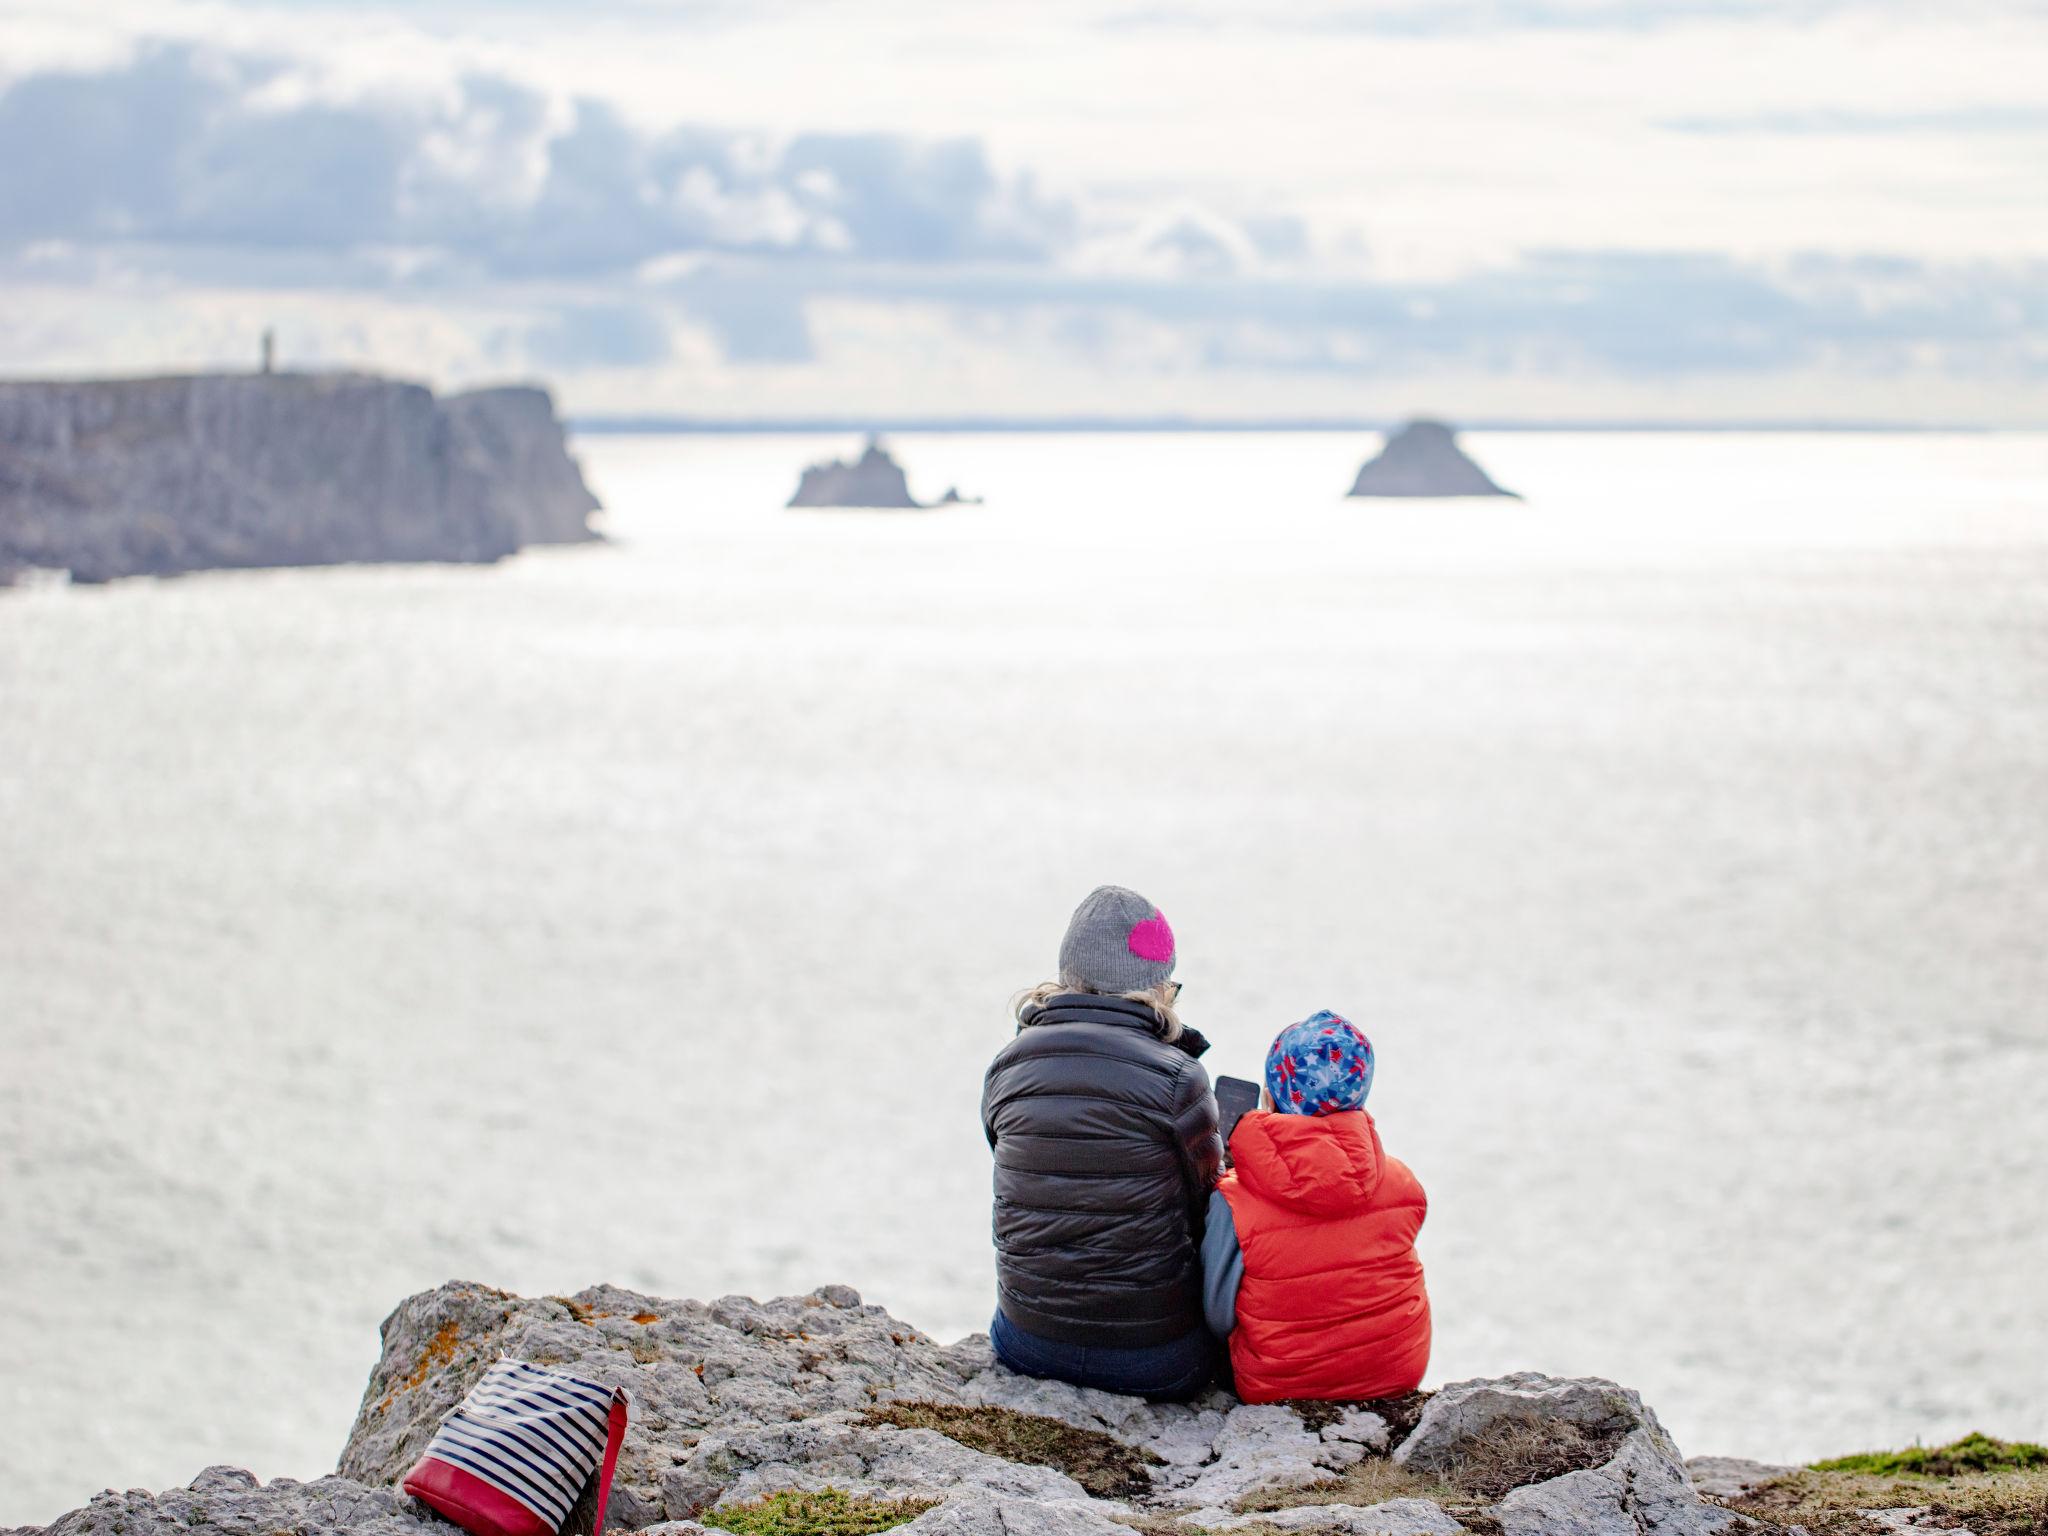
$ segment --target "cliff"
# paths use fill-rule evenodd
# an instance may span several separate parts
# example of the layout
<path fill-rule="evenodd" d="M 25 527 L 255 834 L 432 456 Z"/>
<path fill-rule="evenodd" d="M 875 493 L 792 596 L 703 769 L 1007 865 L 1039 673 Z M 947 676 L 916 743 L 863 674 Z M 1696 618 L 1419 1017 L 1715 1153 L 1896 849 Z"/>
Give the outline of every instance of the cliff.
<path fill-rule="evenodd" d="M 1749 1524 L 1699 1491 L 1657 1418 L 1636 1393 L 1600 1380 L 1518 1374 L 1379 1403 L 1246 1406 L 1219 1390 L 1188 1406 L 1164 1406 L 1014 1375 L 996 1363 L 982 1335 L 945 1347 L 839 1285 L 779 1300 L 671 1301 L 599 1285 L 574 1297 L 527 1299 L 472 1284 L 450 1284 L 407 1300 L 382 1325 L 383 1347 L 335 1474 L 304 1483 L 212 1467 L 184 1490 L 108 1492 L 48 1527 L 46 1536 L 235 1536 L 281 1531 L 362 1536 L 450 1536 L 451 1531 L 393 1488 L 489 1362 L 503 1355 L 559 1366 L 629 1391 L 633 1407 L 606 1529 L 686 1536 L 706 1530 L 998 1532 L 1091 1536 L 1206 1530 L 1450 1533 L 1708 1536 Z M 1744 1492 L 1767 1470 L 1717 1462 L 1718 1489 Z M 589 1492 L 571 1527 L 589 1530 Z"/>
<path fill-rule="evenodd" d="M 0 582 L 24 568 L 63 569 L 79 582 L 227 567 L 311 565 L 355 561 L 492 561 L 530 544 L 591 540 L 588 516 L 598 506 L 570 457 L 548 394 L 534 387 L 489 389 L 439 398 L 423 386 L 362 375 L 281 374 L 200 376 L 66 383 L 0 382 Z"/>
<path fill-rule="evenodd" d="M 787 505 L 793 508 L 841 507 L 853 508 L 914 509 L 968 502 L 956 489 L 950 487 L 936 503 L 920 503 L 911 495 L 905 473 L 878 440 L 870 437 L 860 458 L 850 463 L 836 459 L 807 467 L 801 474 L 799 485 Z"/>
<path fill-rule="evenodd" d="M 1437 421 L 1419 420 L 1409 422 L 1387 438 L 1379 454 L 1362 466 L 1348 496 L 1413 498 L 1417 497 L 1516 496 L 1497 485 L 1459 446 L 1453 429 Z"/>

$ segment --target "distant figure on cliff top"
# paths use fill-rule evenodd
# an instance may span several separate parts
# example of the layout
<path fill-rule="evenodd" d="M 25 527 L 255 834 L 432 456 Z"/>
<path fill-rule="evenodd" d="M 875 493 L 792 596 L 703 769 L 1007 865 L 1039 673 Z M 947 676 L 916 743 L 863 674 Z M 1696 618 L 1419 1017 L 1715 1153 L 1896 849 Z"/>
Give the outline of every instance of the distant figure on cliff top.
<path fill-rule="evenodd" d="M 1444 423 L 1414 419 L 1386 438 L 1380 453 L 1362 466 L 1348 495 L 1354 497 L 1422 498 L 1429 497 L 1499 496 L 1518 498 L 1517 494 L 1500 487 L 1458 445 L 1454 431 Z"/>
<path fill-rule="evenodd" d="M 850 508 L 914 509 L 971 502 L 950 486 L 937 503 L 918 503 L 909 491 L 906 475 L 876 437 L 869 436 L 862 456 L 852 464 L 837 459 L 805 468 L 798 487 L 787 505 L 793 508 L 839 507 Z"/>

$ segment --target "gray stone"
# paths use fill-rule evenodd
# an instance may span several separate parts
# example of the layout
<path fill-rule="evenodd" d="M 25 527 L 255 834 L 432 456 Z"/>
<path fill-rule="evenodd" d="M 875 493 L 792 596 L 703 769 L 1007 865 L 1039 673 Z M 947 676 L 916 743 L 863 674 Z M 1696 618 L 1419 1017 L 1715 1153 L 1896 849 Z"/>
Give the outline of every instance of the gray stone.
<path fill-rule="evenodd" d="M 1949 1536 L 1974 1536 L 1968 1527 L 1950 1524 L 1948 1516 L 1937 1516 L 1929 1505 L 1917 1507 L 1878 1509 L 1859 1509 L 1857 1513 L 1864 1519 L 1885 1530 L 1904 1532 L 1918 1532 L 1934 1529 L 1942 1530 Z"/>
<path fill-rule="evenodd" d="M 475 1284 L 451 1283 L 403 1302 L 382 1325 L 383 1347 L 342 1457 L 340 1471 L 367 1484 L 394 1483 L 418 1460 L 442 1415 L 454 1407 L 492 1361 L 504 1355 L 564 1369 L 628 1391 L 633 1404 L 607 1526 L 626 1531 L 662 1518 L 686 1518 L 718 1493 L 695 1452 L 708 1434 L 734 1445 L 743 1432 L 841 1411 L 859 1411 L 886 1397 L 956 1400 L 961 1381 L 938 1344 L 842 1286 L 764 1302 L 735 1296 L 708 1303 L 657 1298 L 602 1285 L 566 1298 L 521 1298 Z"/>
<path fill-rule="evenodd" d="M 1709 1536 L 1735 1522 L 1732 1513 L 1699 1500 L 1674 1442 L 1636 1392 L 1598 1378 L 1559 1379 L 1519 1372 L 1503 1378 L 1459 1382 L 1444 1387 L 1429 1400 L 1414 1430 L 1395 1452 L 1394 1460 L 1415 1470 L 1455 1479 L 1461 1464 L 1508 1430 L 1571 1424 L 1595 1442 L 1611 1442 L 1612 1450 L 1604 1464 L 1511 1490 L 1493 1510 L 1507 1536 L 1640 1536 L 1645 1530 L 1665 1536 Z"/>
<path fill-rule="evenodd" d="M 1770 1464 L 1738 1458 L 1707 1456 L 1699 1456 L 1686 1459 L 1685 1468 L 1696 1490 L 1703 1495 L 1722 1499 L 1741 1498 L 1766 1483 L 1800 1470 L 1794 1466 Z"/>
<path fill-rule="evenodd" d="M 1279 1405 L 1242 1405 L 1228 1413 L 1213 1443 L 1210 1459 L 1194 1468 L 1173 1468 L 1157 1484 L 1177 1502 L 1211 1506 L 1232 1505 L 1257 1491 L 1300 1488 L 1334 1480 L 1341 1470 L 1362 1461 L 1365 1451 L 1356 1441 L 1328 1440 L 1308 1431 L 1295 1411 Z"/>
<path fill-rule="evenodd" d="M 907 1536 L 1131 1536 L 1131 1527 L 1112 1519 L 1101 1506 L 1084 1503 L 1039 1503 L 998 1496 L 979 1489 L 963 1491 L 896 1530 Z"/>
<path fill-rule="evenodd" d="M 896 1498 L 971 1488 L 1012 1500 L 1047 1503 L 1088 1503 L 1089 1495 L 1072 1479 L 1052 1468 L 1014 1463 L 970 1449 L 932 1430 L 857 1425 L 845 1414 L 758 1429 L 700 1443 L 688 1466 L 708 1455 L 727 1481 L 716 1504 L 740 1503 L 792 1488 L 814 1491 L 830 1486 L 863 1497 Z M 669 1505 L 670 1516 L 683 1513 Z"/>
<path fill-rule="evenodd" d="M 1337 1504 L 1307 1505 L 1271 1512 L 1235 1515 L 1220 1509 L 1200 1510 L 1180 1517 L 1179 1523 L 1208 1531 L 1232 1531 L 1256 1525 L 1290 1531 L 1331 1533 L 1335 1536 L 1452 1536 L 1466 1529 L 1434 1502 L 1404 1497 L 1367 1506 Z"/>
<path fill-rule="evenodd" d="M 1373 1454 L 1385 1454 L 1389 1449 L 1390 1430 L 1387 1421 L 1379 1414 L 1356 1408 L 1347 1408 L 1338 1420 L 1325 1427 L 1320 1433 L 1324 1440 L 1354 1442 Z"/>
<path fill-rule="evenodd" d="M 1515 493 L 1502 489 L 1458 445 L 1455 432 L 1444 423 L 1415 419 L 1387 437 L 1379 454 L 1362 466 L 1348 495 L 1352 497 L 1381 497 L 1398 498 L 1483 496 L 1514 497 Z"/>
<path fill-rule="evenodd" d="M 1234 1396 L 1213 1391 L 1191 1405 L 1151 1404 L 1139 1399 L 1016 1374 L 996 1363 L 983 1335 L 976 1334 L 949 1349 L 949 1361 L 969 1376 L 959 1393 L 962 1401 L 1053 1418 L 1078 1428 L 1102 1432 L 1160 1457 L 1170 1467 L 1195 1467 L 1214 1459 L 1216 1442 L 1223 1429 L 1228 1411 L 1239 1406 Z"/>
<path fill-rule="evenodd" d="M 529 544 L 575 542 L 595 537 L 587 519 L 597 505 L 571 458 L 547 392 L 532 388 L 489 389 L 440 399 L 423 386 L 358 374 L 200 375 L 113 381 L 0 383 L 0 581 L 27 570 L 60 570 L 83 582 L 216 568 L 308 565 L 355 561 L 492 561 Z"/>
<path fill-rule="evenodd" d="M 1712 1536 L 1737 1522 L 1732 1512 L 1701 1501 L 1683 1472 L 1644 1430 L 1631 1431 L 1614 1457 L 1599 1469 L 1574 1472 L 1510 1492 L 1493 1510 L 1507 1536 Z"/>
<path fill-rule="evenodd" d="M 1499 1378 L 1467 1380 L 1446 1385 L 1429 1398 L 1413 1430 L 1394 1453 L 1395 1461 L 1419 1471 L 1442 1473 L 1452 1470 L 1470 1448 L 1481 1445 L 1504 1427 L 1568 1423 L 1595 1437 L 1616 1437 L 1641 1429 L 1683 1473 L 1676 1447 L 1638 1393 L 1600 1378 L 1561 1379 L 1523 1371 Z"/>
<path fill-rule="evenodd" d="M 197 1533 L 217 1533 L 221 1536 L 268 1536 L 279 1531 L 311 1536 L 443 1536 L 451 1529 L 390 1488 L 371 1488 L 337 1476 L 302 1483 L 283 1477 L 261 1486 L 249 1472 L 229 1467 L 211 1467 L 200 1473 L 187 1488 L 152 1494 L 142 1490 L 104 1491 L 83 1508 L 64 1515 L 46 1529 L 43 1536 L 193 1536 Z"/>

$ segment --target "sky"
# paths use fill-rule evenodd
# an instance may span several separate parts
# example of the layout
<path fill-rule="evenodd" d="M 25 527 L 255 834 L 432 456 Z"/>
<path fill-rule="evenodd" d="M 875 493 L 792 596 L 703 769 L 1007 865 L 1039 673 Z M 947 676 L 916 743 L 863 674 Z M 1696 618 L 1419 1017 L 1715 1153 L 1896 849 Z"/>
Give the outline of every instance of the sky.
<path fill-rule="evenodd" d="M 1458 420 L 2048 423 L 2048 8 L 2037 0 L 1668 0 L 1284 0 L 1037 0 L 1025 7 L 896 0 L 423 0 L 388 7 L 309 0 L 0 0 L 0 376 L 99 375 L 250 366 L 272 327 L 283 367 L 373 367 L 446 387 L 537 378 L 575 415 L 666 415 L 725 420 L 967 418 L 1377 419 L 1429 411 Z"/>

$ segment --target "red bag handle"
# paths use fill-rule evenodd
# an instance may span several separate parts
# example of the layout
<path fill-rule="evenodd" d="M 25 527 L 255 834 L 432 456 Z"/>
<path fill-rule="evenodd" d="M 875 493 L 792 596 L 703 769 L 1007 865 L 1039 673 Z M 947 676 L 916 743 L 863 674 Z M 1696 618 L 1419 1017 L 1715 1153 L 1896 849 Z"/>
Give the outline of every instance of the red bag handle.
<path fill-rule="evenodd" d="M 626 1394 L 622 1390 L 615 1392 L 609 1414 L 607 1442 L 599 1477 L 595 1519 L 592 1536 L 602 1536 L 614 1474 L 628 1419 L 628 1408 Z"/>

